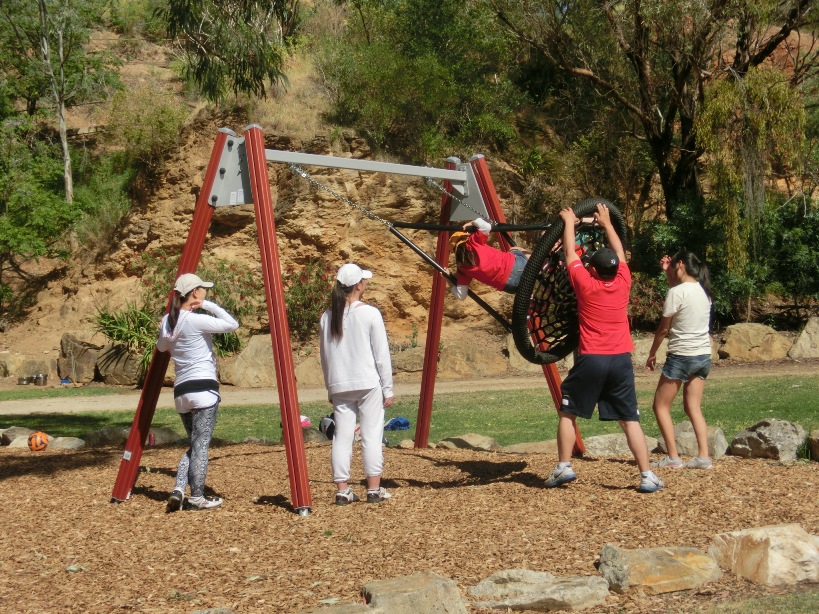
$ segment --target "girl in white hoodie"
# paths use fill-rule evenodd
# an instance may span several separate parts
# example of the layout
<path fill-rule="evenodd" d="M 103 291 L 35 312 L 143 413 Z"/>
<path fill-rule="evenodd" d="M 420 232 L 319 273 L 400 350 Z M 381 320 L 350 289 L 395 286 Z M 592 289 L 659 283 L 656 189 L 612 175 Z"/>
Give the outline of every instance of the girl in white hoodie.
<path fill-rule="evenodd" d="M 157 351 L 170 351 L 175 367 L 174 397 L 176 409 L 179 413 L 191 444 L 179 463 L 175 486 L 167 501 L 166 512 L 173 512 L 182 509 L 186 488 L 190 484 L 189 508 L 197 510 L 216 508 L 222 503 L 221 497 L 204 497 L 204 489 L 208 463 L 208 451 L 216 420 L 220 399 L 212 334 L 232 332 L 238 328 L 238 322 L 222 308 L 206 299 L 207 289 L 213 287 L 213 283 L 204 281 L 194 274 L 188 273 L 180 276 L 175 283 L 172 307 L 161 321 Z M 209 315 L 194 312 L 200 308 L 213 314 Z"/>

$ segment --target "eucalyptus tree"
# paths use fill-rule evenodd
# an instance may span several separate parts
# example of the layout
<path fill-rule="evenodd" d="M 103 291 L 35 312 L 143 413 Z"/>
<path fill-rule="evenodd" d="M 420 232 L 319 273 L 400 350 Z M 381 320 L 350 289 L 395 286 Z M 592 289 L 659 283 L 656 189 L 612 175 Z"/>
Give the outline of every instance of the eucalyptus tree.
<path fill-rule="evenodd" d="M 786 74 L 789 87 L 795 87 L 817 69 L 817 54 L 812 30 L 816 22 L 815 0 L 508 0 L 487 0 L 498 19 L 522 42 L 538 53 L 549 67 L 569 79 L 584 81 L 597 96 L 613 104 L 612 108 L 630 128 L 626 136 L 646 143 L 664 196 L 667 217 L 672 220 L 682 204 L 702 201 L 704 192 L 701 175 L 705 147 L 698 134 L 698 116 L 708 105 L 708 91 L 722 81 L 742 82 L 756 67 L 776 68 Z"/>
<path fill-rule="evenodd" d="M 229 91 L 234 94 L 244 93 L 265 98 L 268 85 L 286 82 L 284 67 L 287 41 L 295 33 L 299 20 L 299 0 L 169 0 L 166 7 L 158 11 L 182 58 L 185 78 L 195 83 L 206 98 L 212 101 L 220 101 Z"/>
<path fill-rule="evenodd" d="M 0 4 L 0 73 L 6 77 L 9 93 L 13 98 L 23 100 L 28 114 L 32 116 L 43 102 L 52 106 L 59 132 L 64 166 L 63 177 L 66 202 L 73 202 L 73 176 L 66 121 L 66 110 L 76 105 L 105 96 L 118 86 L 118 76 L 114 69 L 118 62 L 110 53 L 88 51 L 91 28 L 98 24 L 105 0 L 3 0 Z"/>

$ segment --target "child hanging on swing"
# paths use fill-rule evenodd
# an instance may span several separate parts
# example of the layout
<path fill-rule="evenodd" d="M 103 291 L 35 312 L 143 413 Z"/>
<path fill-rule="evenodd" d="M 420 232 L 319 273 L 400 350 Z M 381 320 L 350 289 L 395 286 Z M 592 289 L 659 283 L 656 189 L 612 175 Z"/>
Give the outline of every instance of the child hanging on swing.
<path fill-rule="evenodd" d="M 529 251 L 514 247 L 506 252 L 486 244 L 491 230 L 491 225 L 485 220 L 479 218 L 465 224 L 462 231 L 453 232 L 449 240 L 449 245 L 454 255 L 457 268 L 455 272 L 456 284 L 452 286 L 452 293 L 460 300 L 467 298 L 469 282 L 473 279 L 507 293 L 515 293 L 525 266 L 530 256 Z"/>

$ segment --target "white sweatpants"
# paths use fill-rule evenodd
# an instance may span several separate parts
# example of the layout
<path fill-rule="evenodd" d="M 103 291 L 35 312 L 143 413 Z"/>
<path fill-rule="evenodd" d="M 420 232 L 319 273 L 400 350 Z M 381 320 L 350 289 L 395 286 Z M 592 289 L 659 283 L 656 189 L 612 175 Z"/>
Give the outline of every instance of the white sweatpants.
<path fill-rule="evenodd" d="M 350 478 L 350 470 L 355 432 L 356 420 L 360 423 L 360 431 L 364 472 L 366 477 L 381 476 L 383 469 L 383 451 L 382 446 L 384 419 L 383 391 L 379 388 L 345 392 L 332 395 L 331 402 L 334 408 L 335 429 L 332 443 L 331 462 L 334 482 L 348 482 Z"/>

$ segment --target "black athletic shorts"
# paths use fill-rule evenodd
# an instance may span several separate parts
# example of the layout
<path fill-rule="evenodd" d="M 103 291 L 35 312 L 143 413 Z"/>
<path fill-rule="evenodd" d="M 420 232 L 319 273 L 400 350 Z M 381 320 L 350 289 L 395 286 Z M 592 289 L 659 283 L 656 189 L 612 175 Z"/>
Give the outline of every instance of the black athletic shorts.
<path fill-rule="evenodd" d="M 619 420 L 626 421 L 639 421 L 639 412 L 636 393 L 633 367 L 630 352 L 616 355 L 585 354 L 577 356 L 573 366 L 561 386 L 562 397 L 560 410 L 586 419 L 591 418 L 595 405 L 599 406 L 599 419 L 605 421 Z"/>

